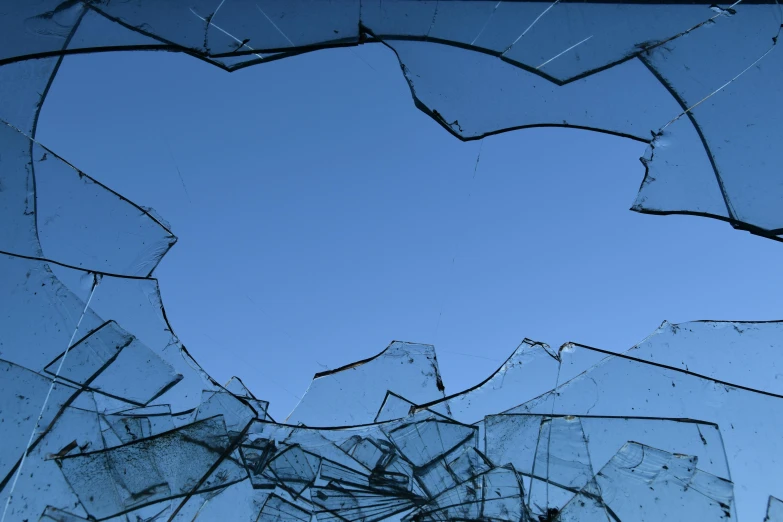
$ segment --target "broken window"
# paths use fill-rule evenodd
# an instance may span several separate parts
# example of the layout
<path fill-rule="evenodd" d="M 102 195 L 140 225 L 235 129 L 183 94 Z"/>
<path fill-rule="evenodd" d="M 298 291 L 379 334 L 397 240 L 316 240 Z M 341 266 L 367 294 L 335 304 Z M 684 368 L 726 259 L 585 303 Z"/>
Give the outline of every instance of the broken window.
<path fill-rule="evenodd" d="M 780 420 L 783 416 L 779 322 L 699 322 L 663 325 L 646 340 L 622 354 L 572 343 L 557 349 L 526 339 L 488 379 L 460 393 L 446 395 L 433 346 L 396 341 L 377 356 L 316 375 L 298 407 L 281 423 L 268 416 L 268 404 L 235 378 L 221 387 L 195 362 L 169 325 L 153 270 L 177 240 L 170 227 L 155 211 L 129 201 L 36 141 L 38 112 L 64 56 L 77 53 L 154 50 L 183 53 L 230 71 L 322 48 L 376 43 L 394 50 L 417 106 L 458 139 L 468 140 L 523 127 L 558 126 L 602 131 L 647 143 L 646 172 L 633 209 L 641 213 L 705 215 L 778 242 L 783 234 L 783 192 L 776 147 L 783 69 L 777 45 L 783 14 L 776 2 L 705 4 L 397 0 L 383 2 L 243 1 L 126 3 L 47 0 L 10 6 L 0 16 L 0 336 L 0 500 L 3 520 L 184 520 L 229 518 L 240 520 L 694 520 L 783 520 Z"/>

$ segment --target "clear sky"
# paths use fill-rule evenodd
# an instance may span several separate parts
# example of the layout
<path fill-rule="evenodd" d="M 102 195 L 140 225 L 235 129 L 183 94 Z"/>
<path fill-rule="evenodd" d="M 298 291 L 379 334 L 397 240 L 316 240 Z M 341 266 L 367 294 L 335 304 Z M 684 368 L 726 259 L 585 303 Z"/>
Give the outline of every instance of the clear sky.
<path fill-rule="evenodd" d="M 180 240 L 156 270 L 168 316 L 176 333 L 203 367 L 221 383 L 238 374 L 256 395 L 271 402 L 270 413 L 279 420 L 290 412 L 315 373 L 373 355 L 394 339 L 435 344 L 447 394 L 456 392 L 488 376 L 526 336 L 556 347 L 569 340 L 621 352 L 654 331 L 664 319 L 674 322 L 702 319 L 779 320 L 783 309 L 783 284 L 779 276 L 783 245 L 733 230 L 728 224 L 696 217 L 642 215 L 629 211 L 642 178 L 644 144 L 588 131 L 549 128 L 521 130 L 468 143 L 460 142 L 415 108 L 395 56 L 381 45 L 321 51 L 228 73 L 188 56 L 168 53 L 106 53 L 67 57 L 44 104 L 37 139 L 92 176 L 141 205 L 154 207 L 172 226 Z"/>

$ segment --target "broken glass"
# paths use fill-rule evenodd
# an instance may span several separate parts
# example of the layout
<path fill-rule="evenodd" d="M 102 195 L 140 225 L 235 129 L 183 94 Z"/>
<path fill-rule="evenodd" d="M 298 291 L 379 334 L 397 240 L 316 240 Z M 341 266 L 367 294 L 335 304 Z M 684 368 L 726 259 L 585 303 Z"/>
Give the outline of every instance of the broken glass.
<path fill-rule="evenodd" d="M 365 424 L 373 422 L 381 402 L 388 391 L 396 392 L 408 399 L 423 403 L 442 398 L 444 387 L 440 376 L 433 346 L 395 341 L 382 352 L 374 357 L 315 375 L 310 386 L 300 402 L 289 416 L 286 422 L 293 424 L 301 423 L 312 426 L 332 426 Z"/>
<path fill-rule="evenodd" d="M 590 508 L 599 512 L 595 520 L 603 520 L 602 514 L 611 515 L 611 519 L 624 520 L 644 520 L 657 513 L 660 505 L 667 506 L 667 519 L 685 521 L 703 518 L 710 520 L 735 520 L 731 506 L 733 502 L 732 482 L 705 473 L 697 468 L 698 460 L 692 456 L 670 453 L 629 441 L 572 500 L 557 512 L 561 520 L 584 520 L 581 515 L 585 503 L 598 503 Z"/>
<path fill-rule="evenodd" d="M 774 476 L 778 467 L 781 441 L 778 437 L 758 434 L 774 432 L 777 415 L 783 414 L 783 396 L 711 379 L 686 370 L 637 359 L 629 355 L 616 355 L 604 352 L 607 357 L 593 367 L 550 392 L 509 411 L 521 413 L 588 415 L 629 415 L 651 417 L 676 417 L 684 419 L 700 419 L 717 424 L 720 428 L 733 481 L 747 485 L 747 489 L 738 489 L 736 498 L 739 512 L 744 516 L 765 501 L 771 485 L 766 477 Z M 573 350 L 599 351 L 594 348 L 579 346 Z M 754 444 L 748 445 L 747 440 L 753 440 Z"/>
<path fill-rule="evenodd" d="M 783 501 L 780 500 L 774 497 L 770 496 L 768 503 L 767 514 L 764 520 L 766 522 L 777 522 L 783 519 Z"/>
<path fill-rule="evenodd" d="M 154 270 L 176 241 L 169 225 L 153 210 L 131 202 L 35 141 L 38 113 L 64 56 L 75 53 L 156 50 L 184 53 L 229 71 L 327 47 L 380 43 L 395 51 L 416 106 L 460 140 L 469 140 L 514 129 L 541 126 L 576 127 L 615 134 L 648 143 L 645 175 L 632 210 L 656 214 L 682 213 L 716 218 L 775 241 L 783 234 L 783 196 L 775 137 L 781 118 L 783 71 L 777 46 L 783 15 L 776 2 L 744 2 L 722 7 L 706 3 L 429 1 L 419 0 L 322 2 L 304 1 L 99 2 L 48 0 L 10 4 L 0 15 L 0 250 L 0 426 L 0 499 L 4 520 L 184 520 L 229 518 L 239 520 L 635 520 L 719 520 L 752 519 L 783 520 L 779 425 L 783 410 L 779 351 L 780 323 L 702 322 L 664 325 L 624 355 L 571 343 L 554 352 L 545 344 L 527 340 L 485 382 L 446 397 L 433 346 L 396 341 L 376 357 L 318 374 L 285 425 L 272 421 L 267 402 L 254 396 L 237 377 L 221 387 L 192 359 L 167 320 Z"/>
<path fill-rule="evenodd" d="M 653 213 L 686 213 L 716 217 L 753 232 L 774 237 L 782 227 L 774 212 L 781 193 L 767 157 L 766 136 L 779 115 L 774 112 L 779 70 L 774 61 L 781 12 L 774 2 L 743 3 L 725 7 L 704 4 L 570 3 L 465 1 L 458 4 L 411 0 L 389 2 L 349 2 L 326 6 L 311 2 L 264 2 L 251 5 L 243 2 L 142 4 L 47 4 L 11 10 L 4 17 L 5 55 L 0 64 L 15 64 L 27 59 L 77 52 L 156 49 L 185 52 L 230 70 L 325 47 L 383 42 L 397 52 L 419 107 L 460 138 L 467 139 L 533 124 L 584 127 L 636 137 L 652 144 L 646 161 L 649 171 L 633 209 Z M 659 85 L 661 96 L 636 100 L 633 93 L 650 92 L 633 86 L 635 81 L 647 86 Z M 730 130 L 734 134 L 719 148 L 714 134 Z M 697 56 L 731 56 L 731 59 L 699 60 Z M 532 94 L 500 101 L 511 92 Z"/>

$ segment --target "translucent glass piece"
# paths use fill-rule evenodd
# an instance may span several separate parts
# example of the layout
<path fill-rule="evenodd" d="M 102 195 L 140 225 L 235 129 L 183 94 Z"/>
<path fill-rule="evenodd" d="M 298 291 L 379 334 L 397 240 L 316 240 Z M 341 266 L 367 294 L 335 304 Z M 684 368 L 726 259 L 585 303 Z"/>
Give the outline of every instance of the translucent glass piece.
<path fill-rule="evenodd" d="M 231 520 L 242 522 L 256 522 L 269 492 L 254 490 L 248 480 L 244 480 L 215 491 L 193 495 L 179 511 L 175 520 L 190 521 L 194 519 L 213 520 L 222 520 L 230 513 Z M 161 522 L 168 519 L 170 513 L 166 513 L 160 518 Z"/>
<path fill-rule="evenodd" d="M 676 324 L 665 322 L 651 335 L 626 353 L 635 358 L 664 364 L 726 382 L 783 395 L 783 360 L 781 340 L 783 336 L 783 323 L 777 321 L 761 322 L 700 321 Z"/>
<path fill-rule="evenodd" d="M 255 397 L 245 385 L 239 377 L 234 376 L 226 383 L 225 388 L 227 391 L 237 396 L 245 398 L 253 398 Z"/>
<path fill-rule="evenodd" d="M 47 432 L 52 424 L 60 414 L 63 408 L 79 390 L 63 384 L 56 384 L 49 397 L 40 422 L 37 422 L 39 413 L 44 405 L 52 380 L 46 376 L 0 359 L 0 411 L 3 427 L 2 445 L 0 445 L 0 484 L 7 482 L 26 448 L 31 434 L 37 426 L 34 442 Z"/>
<path fill-rule="evenodd" d="M 482 488 L 482 516 L 486 519 L 509 522 L 525 520 L 527 513 L 523 504 L 524 492 L 518 476 L 512 466 L 495 468 L 481 475 L 483 481 Z"/>
<path fill-rule="evenodd" d="M 578 492 L 564 510 L 557 513 L 552 512 L 555 518 L 549 517 L 558 522 L 613 522 L 617 519 L 607 512 L 606 507 L 601 500 L 594 495 Z"/>
<path fill-rule="evenodd" d="M 448 467 L 451 472 L 456 478 L 460 482 L 473 478 L 484 473 L 493 467 L 492 463 L 480 452 L 475 447 L 467 447 L 464 452 L 449 463 Z"/>
<path fill-rule="evenodd" d="M 778 522 L 783 521 L 783 501 L 780 500 L 774 497 L 770 496 L 768 503 L 767 512 L 764 522 Z"/>
<path fill-rule="evenodd" d="M 411 408 L 415 408 L 416 405 L 404 398 L 392 392 L 387 392 L 387 393 L 379 410 L 374 419 L 374 422 L 382 422 L 405 417 L 411 412 Z"/>
<path fill-rule="evenodd" d="M 508 129 L 542 126 L 560 126 L 595 129 L 647 141 L 664 123 L 661 115 L 676 115 L 682 110 L 651 72 L 637 61 L 630 61 L 561 87 L 535 74 L 489 55 L 437 43 L 409 41 L 388 42 L 396 52 L 416 99 L 431 116 L 453 134 L 466 138 L 474 138 Z"/>
<path fill-rule="evenodd" d="M 30 161 L 30 142 L 24 135 L 3 122 L 0 122 L 0 191 L 0 217 L 4 226 L 0 230 L 0 252 L 37 257 L 41 254 L 36 231 L 35 200 L 33 176 Z M 26 110 L 21 110 L 20 120 L 26 119 Z M 0 72 L 5 68 L 0 67 Z"/>
<path fill-rule="evenodd" d="M 157 47 L 164 48 L 171 48 L 172 46 L 166 42 L 128 28 L 116 23 L 96 10 L 89 8 L 82 18 L 67 47 L 69 51 L 103 48 L 149 49 Z"/>
<path fill-rule="evenodd" d="M 275 494 L 273 494 L 268 497 L 261 510 L 258 518 L 258 522 L 278 522 L 293 521 L 310 522 L 312 513 L 292 503 Z"/>
<path fill-rule="evenodd" d="M 64 355 L 60 355 L 45 368 L 46 373 L 54 376 L 60 368 L 60 378 L 75 384 L 138 405 L 144 405 L 155 399 L 182 379 L 181 375 L 176 374 L 168 364 L 129 334 L 111 321 L 102 325 L 69 348 L 67 357 L 63 360 Z"/>
<path fill-rule="evenodd" d="M 365 434 L 367 430 L 350 431 L 349 432 L 311 429 L 280 425 L 273 423 L 254 421 L 248 433 L 248 439 L 242 446 L 244 452 L 248 446 L 256 449 L 253 466 L 259 471 L 263 471 L 266 461 L 273 456 L 279 446 L 284 445 L 298 445 L 304 450 L 339 464 L 360 473 L 367 474 L 371 471 L 337 445 L 349 439 L 354 435 Z M 246 454 L 246 461 L 251 464 Z"/>
<path fill-rule="evenodd" d="M 516 414 L 488 416 L 483 423 L 485 451 L 488 459 L 497 465 L 511 464 L 523 477 L 531 507 L 539 506 L 538 513 L 545 514 L 547 505 L 558 510 L 580 489 L 567 484 L 587 484 L 593 473 L 587 476 L 589 467 L 593 470 L 602 468 L 627 441 L 635 441 L 664 449 L 669 452 L 694 455 L 699 461 L 700 469 L 727 480 L 731 478 L 720 432 L 717 425 L 679 419 L 587 416 L 554 418 L 544 415 Z M 551 421 L 557 427 L 553 438 L 548 426 Z M 560 494 L 560 504 L 553 504 L 556 494 Z M 585 448 L 589 458 L 584 457 Z"/>
<path fill-rule="evenodd" d="M 408 35 L 415 38 L 426 36 L 429 30 L 433 25 L 433 18 L 436 14 L 438 2 L 433 0 L 392 2 L 386 2 L 379 0 L 362 1 L 362 16 L 361 21 L 364 26 L 369 28 L 379 38 L 395 35 Z"/>
<path fill-rule="evenodd" d="M 0 331 L 0 357 L 25 367 L 41 371 L 67 348 L 86 303 L 60 283 L 45 263 L 14 256 L 0 254 L 0 293 L 8 298 L 0 299 L 0 313 L 3 318 L 3 327 Z M 87 333 L 99 327 L 104 322 L 88 309 L 75 338 L 79 339 Z M 92 277 L 88 277 L 87 285 L 91 285 Z M 48 328 L 39 328 L 45 323 Z"/>
<path fill-rule="evenodd" d="M 434 498 L 424 506 L 405 519 L 406 521 L 423 520 L 427 521 L 446 520 L 473 520 L 479 518 L 481 509 L 481 490 L 473 480 L 459 484 L 444 491 Z"/>
<path fill-rule="evenodd" d="M 697 469 L 697 458 L 689 456 L 673 454 L 635 443 L 627 443 L 596 476 L 596 484 L 604 505 L 620 520 L 665 520 L 689 521 L 694 519 L 719 521 L 736 519 L 732 510 L 733 488 L 731 482 L 716 478 Z M 583 501 L 578 497 L 563 508 L 564 519 L 569 519 L 582 508 Z"/>
<path fill-rule="evenodd" d="M 80 517 L 59 509 L 49 506 L 48 505 L 44 512 L 40 517 L 39 522 L 78 522 L 87 521 L 88 519 Z"/>
<path fill-rule="evenodd" d="M 263 0 L 250 4 L 242 2 L 225 3 L 212 21 L 208 36 L 211 49 L 215 55 L 224 50 L 236 50 L 244 52 L 288 49 L 294 47 L 322 46 L 337 43 L 356 43 L 359 38 L 359 26 L 360 0 L 348 0 L 335 4 L 309 0 L 294 3 L 284 0 Z"/>
<path fill-rule="evenodd" d="M 267 465 L 270 471 L 281 485 L 285 487 L 296 496 L 300 495 L 305 489 L 312 485 L 319 470 L 320 464 L 320 459 L 316 456 L 312 454 L 306 453 L 299 447 L 294 445 L 289 447 L 278 453 L 271 459 Z"/>
<path fill-rule="evenodd" d="M 59 57 L 50 58 L 22 61 L 3 65 L 0 69 L 0 120 L 30 137 L 33 133 L 41 101 L 41 94 L 45 90 L 57 68 Z M 4 172 L 6 176 L 10 172 Z"/>
<path fill-rule="evenodd" d="M 771 160 L 772 142 L 770 138 L 783 114 L 779 102 L 783 73 L 781 53 L 774 51 L 780 27 L 780 14 L 778 6 L 771 4 L 741 6 L 736 15 L 719 17 L 713 27 L 693 31 L 688 37 L 674 40 L 646 55 L 644 59 L 671 88 L 684 107 L 690 108 L 687 116 L 696 125 L 709 151 L 714 167 L 714 172 L 731 218 L 770 231 L 783 228 L 783 218 L 780 214 L 783 191 L 778 162 Z M 653 162 L 677 162 L 664 147 L 656 152 Z M 717 57 L 721 59 L 699 59 L 699 57 Z"/>
<path fill-rule="evenodd" d="M 509 42 L 502 57 L 526 65 L 561 82 L 590 73 L 638 54 L 649 48 L 667 41 L 715 16 L 714 12 L 706 5 L 636 4 L 615 3 L 523 2 L 500 7 L 493 20 L 512 17 L 519 21 L 516 34 L 512 33 L 511 38 L 519 38 L 515 43 Z M 483 34 L 488 42 L 491 37 L 506 36 L 490 27 Z"/>
<path fill-rule="evenodd" d="M 612 416 L 676 417 L 686 419 L 700 419 L 720 425 L 732 480 L 744 486 L 736 491 L 737 512 L 743 517 L 762 518 L 761 508 L 769 494 L 776 494 L 778 485 L 762 479 L 768 474 L 774 474 L 781 464 L 778 457 L 783 443 L 778 438 L 764 435 L 775 432 L 775 419 L 783 414 L 783 398 L 773 394 L 721 383 L 681 369 L 650 363 L 626 356 L 608 357 L 585 373 L 559 386 L 556 390 L 516 408 L 511 412 L 527 412 L 544 414 L 586 414 Z M 595 350 L 587 347 L 578 347 L 577 350 Z"/>
<path fill-rule="evenodd" d="M 444 459 L 441 458 L 421 468 L 414 471 L 414 476 L 427 496 L 432 498 L 436 497 L 445 491 L 453 488 L 457 486 L 458 482 L 447 466 Z"/>
<path fill-rule="evenodd" d="M 46 511 L 48 507 L 63 510 L 74 516 L 87 518 L 87 514 L 81 506 L 69 483 L 59 469 L 54 459 L 68 455 L 77 455 L 87 452 L 99 450 L 103 448 L 97 412 L 73 407 L 65 407 L 51 427 L 32 446 L 25 460 L 24 467 L 15 486 L 13 500 L 8 507 L 7 520 L 23 520 L 28 517 L 37 517 Z M 13 479 L 8 478 L 0 484 L 0 501 L 5 508 L 9 492 L 13 483 Z"/>
<path fill-rule="evenodd" d="M 477 436 L 476 428 L 452 422 L 429 419 L 419 422 L 410 422 L 389 431 L 389 438 L 395 446 L 414 466 L 421 467 L 447 454 L 456 447 Z"/>
<path fill-rule="evenodd" d="M 157 405 L 157 406 L 133 408 L 121 411 L 117 413 L 103 416 L 107 422 L 114 430 L 117 435 L 123 432 L 131 439 L 123 442 L 129 442 L 136 439 L 150 437 L 171 430 L 175 428 L 174 418 L 168 405 Z"/>
<path fill-rule="evenodd" d="M 196 420 L 206 419 L 218 415 L 222 415 L 229 433 L 236 434 L 243 431 L 248 424 L 256 415 L 252 408 L 229 393 L 224 392 L 204 391 L 202 395 L 202 399 L 197 411 Z"/>
<path fill-rule="evenodd" d="M 256 418 L 271 420 L 268 416 L 267 412 L 269 404 L 268 401 L 259 400 L 250 391 L 238 377 L 234 376 L 228 382 L 225 387 L 232 394 L 243 399 L 248 404 L 253 408 Z"/>
<path fill-rule="evenodd" d="M 32 152 L 35 164 L 38 232 L 45 256 L 76 267 L 117 274 L 140 276 L 148 276 L 176 240 L 172 233 L 151 214 L 65 162 L 49 150 L 37 144 L 32 144 Z"/>
<path fill-rule="evenodd" d="M 90 385 L 91 389 L 137 405 L 146 405 L 160 396 L 166 391 L 174 386 L 182 379 L 182 375 L 177 374 L 168 364 L 140 342 L 133 340 L 128 346 L 124 347 L 113 364 L 109 365 Z"/>
<path fill-rule="evenodd" d="M 88 386 L 97 375 L 115 361 L 122 350 L 130 345 L 134 340 L 133 336 L 123 330 L 111 320 L 91 332 L 68 349 L 67 357 L 63 361 L 63 355 L 59 356 L 43 369 L 53 377 L 59 372 L 59 377 L 73 384 L 81 386 Z"/>
<path fill-rule="evenodd" d="M 59 51 L 64 48 L 70 35 L 86 8 L 81 2 L 62 2 L 58 0 L 44 0 L 35 2 L 26 2 L 3 10 L 2 29 L 0 33 L 0 63 L 7 59 L 27 55 L 31 56 Z"/>
<path fill-rule="evenodd" d="M 110 3 L 92 7 L 97 11 L 107 17 L 142 33 L 156 37 L 182 47 L 203 53 L 209 53 L 207 37 L 208 24 L 204 20 L 214 13 L 217 3 L 201 0 L 187 4 L 181 1 L 168 2 L 161 4 L 156 3 L 149 5 L 144 4 Z M 219 49 L 223 51 L 228 49 Z"/>
<path fill-rule="evenodd" d="M 638 212 L 655 214 L 686 213 L 712 216 L 724 219 L 730 218 L 718 181 L 701 137 L 689 118 L 680 118 L 661 131 L 656 133 L 642 160 L 646 169 L 644 177 L 632 209 Z"/>
<path fill-rule="evenodd" d="M 471 480 L 463 482 L 452 488 L 446 490 L 410 516 L 405 520 L 467 520 L 484 519 L 510 521 L 526 519 L 526 512 L 522 502 L 523 496 L 522 487 L 514 470 L 510 467 L 498 467 L 476 476 Z"/>
<path fill-rule="evenodd" d="M 423 404 L 443 397 L 443 386 L 439 372 L 434 349 L 431 345 L 407 343 L 395 341 L 382 352 L 372 358 L 316 375 L 304 396 L 287 420 L 291 425 L 300 423 L 312 426 L 342 426 L 372 423 L 387 392 L 393 391 L 409 400 Z"/>
<path fill-rule="evenodd" d="M 199 480 L 221 459 L 228 448 L 228 439 L 222 417 L 214 417 L 180 429 L 106 450 L 61 458 L 57 461 L 69 483 L 90 515 L 100 519 L 118 515 L 132 509 L 173 497 L 190 494 L 199 484 Z"/>
<path fill-rule="evenodd" d="M 158 281 L 154 279 L 136 279 L 105 276 L 101 278 L 100 289 L 95 292 L 91 301 L 91 309 L 102 317 L 114 320 L 151 350 L 178 374 L 182 376 L 175 386 L 166 391 L 155 400 L 155 404 L 168 404 L 173 411 L 184 411 L 197 407 L 200 403 L 204 389 L 217 391 L 219 387 L 192 358 L 174 333 L 172 326 L 168 323 L 161 299 Z M 74 270 L 57 269 L 56 274 L 61 281 L 67 282 L 68 288 L 73 288 L 82 277 L 82 272 Z"/>
<path fill-rule="evenodd" d="M 590 458 L 587 440 L 583 431 L 580 418 L 574 417 L 560 417 L 549 419 L 542 419 L 537 442 L 531 482 L 528 491 L 527 503 L 533 512 L 539 515 L 545 515 L 553 508 L 559 511 L 573 496 L 573 491 L 583 489 L 591 480 L 594 474 Z"/>
<path fill-rule="evenodd" d="M 449 412 L 451 417 L 458 421 L 470 424 L 479 421 L 487 415 L 508 409 L 525 401 L 525 397 L 533 398 L 553 388 L 557 381 L 559 362 L 557 357 L 547 345 L 525 339 L 500 368 L 484 381 L 469 389 L 436 402 L 420 406 Z"/>
<path fill-rule="evenodd" d="M 313 502 L 317 507 L 315 511 L 318 520 L 336 521 L 347 520 L 351 521 L 374 520 L 384 520 L 388 516 L 392 520 L 396 519 L 395 515 L 408 511 L 415 505 L 413 499 L 388 494 L 382 491 L 344 488 L 331 484 L 324 487 L 313 488 Z"/>

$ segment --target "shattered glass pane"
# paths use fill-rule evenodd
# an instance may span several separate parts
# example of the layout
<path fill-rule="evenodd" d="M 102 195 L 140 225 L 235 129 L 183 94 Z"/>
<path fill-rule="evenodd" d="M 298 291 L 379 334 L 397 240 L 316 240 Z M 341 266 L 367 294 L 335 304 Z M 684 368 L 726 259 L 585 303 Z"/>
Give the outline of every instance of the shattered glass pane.
<path fill-rule="evenodd" d="M 449 520 L 752 520 L 783 521 L 780 421 L 783 416 L 779 322 L 666 322 L 644 341 L 621 354 L 569 342 L 558 350 L 526 338 L 495 373 L 464 391 L 446 396 L 433 346 L 396 341 L 374 357 L 318 374 L 285 423 L 276 423 L 267 413 L 269 404 L 252 393 L 237 376 L 221 387 L 190 356 L 166 318 L 155 269 L 177 239 L 168 224 L 152 209 L 133 203 L 36 141 L 38 114 L 64 56 L 76 53 L 155 50 L 183 53 L 229 71 L 323 48 L 376 43 L 394 50 L 418 108 L 458 139 L 469 140 L 524 127 L 555 126 L 597 130 L 647 143 L 646 172 L 632 210 L 655 214 L 691 214 L 725 220 L 735 227 L 777 241 L 783 233 L 783 193 L 776 136 L 782 116 L 783 68 L 777 47 L 783 12 L 776 2 L 745 2 L 723 7 L 706 3 L 433 1 L 419 0 L 320 2 L 312 0 L 117 2 L 43 0 L 10 4 L 0 13 L 0 237 L 0 500 L 3 520 L 80 521 L 85 520 Z"/>

